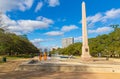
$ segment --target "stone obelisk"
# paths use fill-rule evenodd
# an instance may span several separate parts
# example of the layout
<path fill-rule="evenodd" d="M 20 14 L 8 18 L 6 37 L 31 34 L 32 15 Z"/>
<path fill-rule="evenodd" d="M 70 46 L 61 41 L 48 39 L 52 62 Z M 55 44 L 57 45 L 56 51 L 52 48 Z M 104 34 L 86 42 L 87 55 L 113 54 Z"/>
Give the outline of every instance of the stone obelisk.
<path fill-rule="evenodd" d="M 86 11 L 85 2 L 82 2 L 82 52 L 81 59 L 84 60 L 90 60 L 91 56 L 89 50 L 88 41 L 87 32 L 87 28 L 86 15 Z"/>

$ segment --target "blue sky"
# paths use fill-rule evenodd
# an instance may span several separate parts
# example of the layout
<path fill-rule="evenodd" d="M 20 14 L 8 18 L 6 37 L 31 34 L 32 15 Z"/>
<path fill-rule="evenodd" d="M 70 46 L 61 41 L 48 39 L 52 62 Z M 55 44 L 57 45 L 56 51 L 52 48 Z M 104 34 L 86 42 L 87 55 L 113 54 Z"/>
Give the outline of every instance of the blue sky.
<path fill-rule="evenodd" d="M 77 42 L 81 41 L 82 30 L 81 29 L 81 5 L 82 1 L 85 1 L 86 5 L 87 18 L 88 36 L 90 38 L 98 36 L 96 35 L 106 34 L 114 30 L 112 29 L 114 28 L 108 27 L 112 24 L 120 24 L 120 4 L 119 6 L 120 0 L 0 0 L 0 11 L 2 12 L 1 16 L 4 23 L 3 27 L 8 31 L 14 33 L 15 33 L 18 35 L 25 34 L 27 35 L 29 40 L 35 45 L 40 48 L 41 47 L 48 47 L 48 48 L 52 47 L 57 46 L 61 47 L 61 39 L 64 38 L 70 37 L 74 37 L 76 43 Z"/>

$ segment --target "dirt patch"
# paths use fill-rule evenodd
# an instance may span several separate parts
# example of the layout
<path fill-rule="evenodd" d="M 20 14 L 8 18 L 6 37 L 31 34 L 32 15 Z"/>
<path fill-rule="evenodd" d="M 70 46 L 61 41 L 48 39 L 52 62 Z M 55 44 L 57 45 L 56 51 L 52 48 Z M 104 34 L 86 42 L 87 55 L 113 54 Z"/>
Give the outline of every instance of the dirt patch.
<path fill-rule="evenodd" d="M 22 62 L 29 60 L 27 59 L 18 59 L 16 60 L 10 60 L 5 63 L 0 64 L 0 73 L 6 72 L 10 72 L 15 70 L 17 66 L 18 67 Z"/>

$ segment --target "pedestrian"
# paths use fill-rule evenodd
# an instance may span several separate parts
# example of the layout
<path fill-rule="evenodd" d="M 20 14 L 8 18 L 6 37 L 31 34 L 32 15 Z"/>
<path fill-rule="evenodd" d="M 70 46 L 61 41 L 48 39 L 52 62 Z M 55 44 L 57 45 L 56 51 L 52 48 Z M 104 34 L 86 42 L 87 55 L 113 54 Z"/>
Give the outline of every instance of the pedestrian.
<path fill-rule="evenodd" d="M 40 52 L 39 59 L 41 62 L 42 60 L 42 54 Z"/>
<path fill-rule="evenodd" d="M 47 55 L 45 51 L 44 53 L 44 59 L 46 62 L 47 59 Z"/>

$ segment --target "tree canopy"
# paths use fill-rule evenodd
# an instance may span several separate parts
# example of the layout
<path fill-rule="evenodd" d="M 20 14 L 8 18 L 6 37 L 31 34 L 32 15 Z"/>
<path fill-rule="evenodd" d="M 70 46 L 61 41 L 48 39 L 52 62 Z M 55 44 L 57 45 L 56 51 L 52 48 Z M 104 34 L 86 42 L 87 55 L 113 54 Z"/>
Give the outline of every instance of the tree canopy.
<path fill-rule="evenodd" d="M 28 54 L 34 54 L 39 52 L 39 50 L 30 42 L 28 41 L 30 40 L 28 40 L 26 35 L 20 36 L 17 35 L 12 33 L 6 32 L 2 29 L 0 27 L 0 54 L 5 55 L 13 55 Z"/>
<path fill-rule="evenodd" d="M 112 32 L 108 34 L 100 35 L 94 38 L 90 38 L 89 40 L 90 54 L 93 56 L 98 56 L 98 53 L 101 53 L 102 56 L 106 56 L 108 55 L 112 57 L 116 57 L 114 56 L 120 57 L 120 28 L 114 28 L 116 29 Z M 56 50 L 50 52 L 53 52 L 51 53 L 59 52 L 61 54 L 65 54 L 70 55 L 68 54 L 75 55 L 81 55 L 82 49 L 82 43 L 80 42 L 76 42 L 78 43 L 75 43 L 65 48 L 60 48 Z"/>

